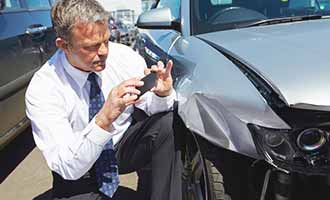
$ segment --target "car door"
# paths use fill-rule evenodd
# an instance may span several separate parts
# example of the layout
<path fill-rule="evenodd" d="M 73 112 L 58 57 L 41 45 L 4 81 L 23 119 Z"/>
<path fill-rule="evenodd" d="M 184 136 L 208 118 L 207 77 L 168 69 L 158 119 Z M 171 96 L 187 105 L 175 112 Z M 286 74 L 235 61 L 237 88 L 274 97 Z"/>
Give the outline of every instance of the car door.
<path fill-rule="evenodd" d="M 23 88 L 27 85 L 29 79 L 32 75 L 30 71 L 41 65 L 40 53 L 39 48 L 35 46 L 30 36 L 25 32 L 29 24 L 29 16 L 21 1 L 17 0 L 3 0 L 1 1 L 6 4 L 0 12 L 0 123 L 0 147 L 18 132 L 14 131 L 27 124 L 27 120 L 25 117 L 24 94 Z"/>
<path fill-rule="evenodd" d="M 52 1 L 46 0 L 25 0 L 28 11 L 31 21 L 28 28 L 30 32 L 30 35 L 35 45 L 35 46 L 39 46 L 40 50 L 42 63 L 46 62 L 49 58 L 56 50 L 55 43 L 55 39 L 56 35 L 52 27 L 50 12 L 51 4 Z"/>
<path fill-rule="evenodd" d="M 26 32 L 28 26 L 30 21 L 28 13 L 19 0 L 5 0 L 7 3 L 3 10 L 1 10 L 0 17 L 0 64 L 1 68 L 0 79 L 0 85 L 3 86 L 9 83 L 17 78 L 22 75 L 28 72 L 36 66 L 40 66 L 40 55 L 39 48 L 34 46 L 34 44 L 30 36 Z"/>
<path fill-rule="evenodd" d="M 24 97 L 26 88 L 30 80 L 34 73 L 50 55 L 54 50 L 55 46 L 51 47 L 52 43 L 46 41 L 47 31 L 51 31 L 50 9 L 49 2 L 44 8 L 33 8 L 34 4 L 29 4 L 33 1 L 17 0 L 0 0 L 1 4 L 5 5 L 0 11 L 0 149 L 18 134 L 27 127 L 29 121 L 26 117 L 25 112 L 25 108 Z M 43 2 L 42 0 L 38 0 L 34 2 Z"/>

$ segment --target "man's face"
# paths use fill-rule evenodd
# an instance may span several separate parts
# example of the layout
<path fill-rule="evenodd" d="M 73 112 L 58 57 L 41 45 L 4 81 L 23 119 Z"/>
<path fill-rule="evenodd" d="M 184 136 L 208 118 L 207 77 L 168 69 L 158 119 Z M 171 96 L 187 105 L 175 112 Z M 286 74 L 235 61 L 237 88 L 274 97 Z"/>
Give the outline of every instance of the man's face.
<path fill-rule="evenodd" d="M 108 55 L 108 46 L 110 34 L 107 23 L 81 23 L 76 24 L 72 30 L 71 39 L 63 50 L 65 51 L 68 61 L 75 67 L 83 71 L 94 72 L 102 71 L 105 67 L 105 62 Z"/>

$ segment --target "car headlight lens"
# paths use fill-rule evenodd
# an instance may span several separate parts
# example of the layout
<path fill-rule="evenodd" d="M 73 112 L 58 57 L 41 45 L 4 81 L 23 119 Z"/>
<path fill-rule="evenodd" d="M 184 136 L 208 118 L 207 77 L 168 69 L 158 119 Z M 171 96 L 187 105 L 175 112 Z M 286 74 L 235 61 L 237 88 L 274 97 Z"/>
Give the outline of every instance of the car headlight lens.
<path fill-rule="evenodd" d="M 276 156 L 280 157 L 280 158 L 285 160 L 290 159 L 293 157 L 294 152 L 290 144 L 284 136 L 279 133 L 272 133 L 268 132 L 264 137 L 264 141 L 267 147 L 265 148 L 269 149 L 270 152 Z"/>
<path fill-rule="evenodd" d="M 279 168 L 288 171 L 294 171 L 313 174 L 326 174 L 330 169 L 330 151 L 329 132 L 330 128 L 322 129 L 324 128 L 312 128 L 292 130 L 288 129 L 275 129 L 267 128 L 252 124 L 249 124 L 248 127 L 253 137 L 257 149 L 260 154 L 264 156 L 265 160 Z"/>
<path fill-rule="evenodd" d="M 323 130 L 316 128 L 311 128 L 301 132 L 298 136 L 297 140 L 297 144 L 300 149 L 307 152 L 312 152 L 321 149 L 325 144 L 327 140 L 327 136 L 325 132 Z"/>
<path fill-rule="evenodd" d="M 283 143 L 285 143 L 285 140 L 283 136 L 274 134 L 266 134 L 265 137 L 265 141 L 268 146 L 272 148 L 277 148 L 283 146 Z"/>
<path fill-rule="evenodd" d="M 256 134 L 254 134 L 254 138 L 260 148 L 258 149 L 264 151 L 261 153 L 267 153 L 272 157 L 274 157 L 281 160 L 285 160 L 289 161 L 292 160 L 295 155 L 295 152 L 292 146 L 289 141 L 289 139 L 287 136 L 289 130 L 281 130 L 269 129 L 254 125 L 253 125 L 249 127 L 252 132 Z"/>

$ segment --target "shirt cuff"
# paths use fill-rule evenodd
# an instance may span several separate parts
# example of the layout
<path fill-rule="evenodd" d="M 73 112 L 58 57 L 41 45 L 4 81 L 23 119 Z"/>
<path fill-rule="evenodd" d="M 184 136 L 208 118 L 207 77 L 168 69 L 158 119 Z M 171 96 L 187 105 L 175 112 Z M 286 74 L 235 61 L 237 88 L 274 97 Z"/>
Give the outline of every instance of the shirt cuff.
<path fill-rule="evenodd" d="M 161 97 L 157 95 L 154 93 L 152 93 L 152 95 L 153 103 L 154 101 L 156 102 L 160 105 L 166 105 L 165 107 L 169 109 L 171 109 L 173 106 L 174 101 L 177 99 L 176 91 L 173 89 L 171 92 L 171 94 L 165 97 Z"/>
<path fill-rule="evenodd" d="M 98 145 L 103 146 L 116 134 L 119 132 L 111 125 L 109 131 L 107 131 L 98 126 L 95 122 L 95 116 L 90 122 L 90 130 L 88 134 L 87 133 L 87 138 L 91 141 Z"/>

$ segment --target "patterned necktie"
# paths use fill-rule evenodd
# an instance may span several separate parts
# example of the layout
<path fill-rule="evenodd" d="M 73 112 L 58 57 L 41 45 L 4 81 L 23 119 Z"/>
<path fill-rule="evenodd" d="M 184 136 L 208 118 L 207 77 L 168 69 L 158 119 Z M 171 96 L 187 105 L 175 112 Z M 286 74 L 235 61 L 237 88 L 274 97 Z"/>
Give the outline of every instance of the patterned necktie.
<path fill-rule="evenodd" d="M 113 143 L 112 138 L 105 146 L 100 156 L 96 162 L 95 167 L 96 176 L 99 190 L 107 196 L 112 197 L 118 187 L 119 183 L 118 166 L 116 161 L 115 154 L 113 147 Z M 89 120 L 91 120 L 101 108 L 104 103 L 104 97 L 98 84 L 96 78 L 97 75 L 94 73 L 90 73 L 88 77 L 88 81 L 89 81 L 91 85 L 90 90 L 90 94 L 89 99 L 90 97 L 89 108 Z"/>

